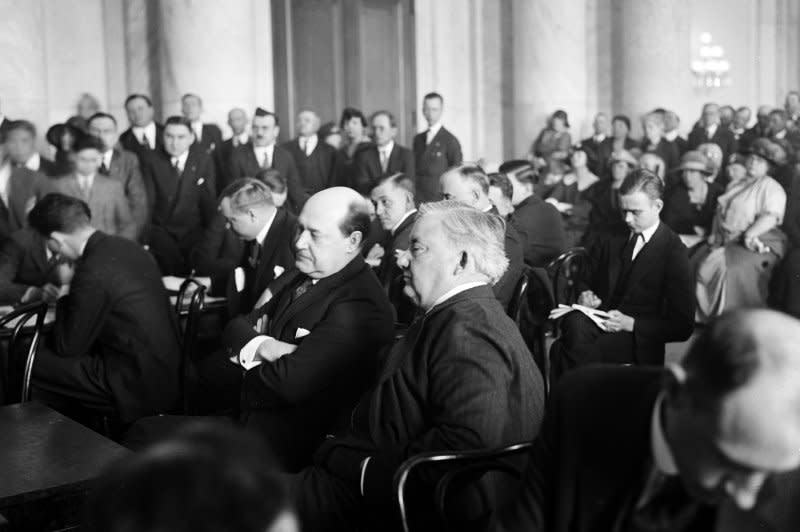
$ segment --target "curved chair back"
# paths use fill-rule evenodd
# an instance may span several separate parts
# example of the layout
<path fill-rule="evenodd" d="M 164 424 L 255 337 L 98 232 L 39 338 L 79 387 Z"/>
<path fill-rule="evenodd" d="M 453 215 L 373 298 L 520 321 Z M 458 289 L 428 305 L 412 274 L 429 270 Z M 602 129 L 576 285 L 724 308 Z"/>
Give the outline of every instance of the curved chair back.
<path fill-rule="evenodd" d="M 553 287 L 553 292 L 556 304 L 561 304 L 570 305 L 577 302 L 578 294 L 578 283 L 581 279 L 587 266 L 588 254 L 585 248 L 581 247 L 576 247 L 565 252 L 556 258 L 547 265 L 546 269 L 550 275 Z"/>
<path fill-rule="evenodd" d="M 32 338 L 26 354 L 24 368 L 20 390 L 20 402 L 28 402 L 30 398 L 30 393 L 32 370 L 39 347 L 48 306 L 46 302 L 35 302 L 18 307 L 8 314 L 0 318 L 0 327 L 6 327 L 10 322 L 15 321 L 8 345 L 8 377 L 7 381 L 10 385 L 16 377 L 13 370 L 18 367 L 15 361 L 18 342 L 24 329 L 26 333 L 31 329 L 26 327 L 31 319 L 35 318 L 32 330 Z"/>
<path fill-rule="evenodd" d="M 181 363 L 180 368 L 181 380 L 180 384 L 183 409 L 183 413 L 188 413 L 189 407 L 189 383 L 191 374 L 193 358 L 196 351 L 200 320 L 205 301 L 206 287 L 193 279 L 187 279 L 181 284 L 176 305 L 176 310 L 179 322 L 183 321 L 181 347 Z M 189 299 L 187 307 L 183 307 L 189 286 L 196 286 Z M 182 319 L 185 312 L 185 320 Z"/>
<path fill-rule="evenodd" d="M 518 324 L 519 322 L 519 314 L 528 289 L 529 279 L 526 269 L 520 277 L 511 300 L 510 301 L 507 310 L 507 315 Z"/>
<path fill-rule="evenodd" d="M 546 375 L 547 367 L 546 344 L 546 335 L 548 324 L 548 316 L 554 305 L 553 295 L 548 274 L 543 268 L 531 268 L 526 266 L 523 275 L 525 282 L 524 289 L 519 300 L 519 306 L 512 317 L 517 325 L 524 340 L 542 374 Z"/>
<path fill-rule="evenodd" d="M 455 512 L 448 512 L 448 503 L 451 499 L 451 495 L 477 483 L 489 473 L 500 473 L 514 480 L 520 479 L 524 463 L 523 459 L 530 451 L 532 443 L 524 442 L 497 449 L 485 450 L 422 453 L 407 459 L 397 470 L 394 477 L 395 494 L 404 531 L 412 532 L 412 524 L 409 518 L 409 506 L 406 496 L 409 479 L 426 469 L 441 473 L 435 487 L 433 502 L 442 530 L 463 530 L 464 523 L 451 523 L 449 516 Z M 499 500 L 489 501 L 491 509 L 497 508 Z"/>

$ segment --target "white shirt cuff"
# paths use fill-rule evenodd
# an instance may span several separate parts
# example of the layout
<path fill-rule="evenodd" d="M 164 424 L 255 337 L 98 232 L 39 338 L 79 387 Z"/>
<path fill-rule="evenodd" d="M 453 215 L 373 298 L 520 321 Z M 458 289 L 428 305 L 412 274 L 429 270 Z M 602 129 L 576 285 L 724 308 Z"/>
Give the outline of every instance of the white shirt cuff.
<path fill-rule="evenodd" d="M 364 491 L 365 477 L 367 466 L 371 458 L 372 457 L 367 457 L 362 460 L 361 464 L 360 481 L 360 492 L 363 497 L 364 495 Z"/>
<path fill-rule="evenodd" d="M 237 363 L 247 370 L 260 364 L 261 360 L 254 360 L 255 358 L 258 347 L 266 340 L 271 337 L 264 335 L 259 335 L 250 340 L 241 350 L 240 350 Z"/>

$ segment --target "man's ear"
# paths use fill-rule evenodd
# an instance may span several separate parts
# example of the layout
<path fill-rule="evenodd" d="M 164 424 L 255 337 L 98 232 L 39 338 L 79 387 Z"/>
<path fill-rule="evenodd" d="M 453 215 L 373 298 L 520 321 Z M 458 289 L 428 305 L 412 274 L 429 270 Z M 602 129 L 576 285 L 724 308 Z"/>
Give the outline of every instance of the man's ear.
<path fill-rule="evenodd" d="M 363 235 L 361 231 L 353 231 L 348 238 L 348 252 L 358 251 L 361 244 L 363 240 Z"/>

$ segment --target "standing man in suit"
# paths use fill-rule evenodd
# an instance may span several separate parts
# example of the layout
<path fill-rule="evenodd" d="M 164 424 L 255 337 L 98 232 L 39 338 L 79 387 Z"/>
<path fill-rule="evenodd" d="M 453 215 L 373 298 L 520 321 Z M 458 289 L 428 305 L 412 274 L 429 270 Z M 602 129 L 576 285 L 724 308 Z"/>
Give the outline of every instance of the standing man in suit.
<path fill-rule="evenodd" d="M 279 209 L 273 204 L 271 192 L 264 183 L 255 179 L 244 178 L 233 182 L 221 192 L 219 209 L 227 228 L 245 244 L 242 256 L 233 276 L 229 276 L 227 292 L 230 315 L 246 314 L 252 311 L 256 302 L 272 281 L 294 266 L 294 254 L 293 250 L 297 219 L 283 209 Z"/>
<path fill-rule="evenodd" d="M 359 397 L 373 381 L 380 360 L 379 351 L 391 342 L 394 336 L 391 305 L 376 278 L 361 256 L 362 238 L 369 226 L 369 214 L 364 200 L 349 188 L 335 187 L 318 193 L 309 199 L 299 217 L 294 268 L 275 280 L 264 295 L 265 302 L 248 316 L 235 317 L 227 326 L 223 335 L 224 359 L 208 360 L 209 365 L 200 368 L 204 381 L 223 393 L 222 400 L 241 405 L 246 426 L 263 434 L 285 469 L 296 470 L 310 463 L 313 451 L 349 412 Z M 229 356 L 240 362 L 241 367 L 229 363 Z"/>
<path fill-rule="evenodd" d="M 479 166 L 462 165 L 446 171 L 440 178 L 440 185 L 443 198 L 447 200 L 457 200 L 481 211 L 494 214 L 500 216 L 489 198 L 489 178 Z M 505 229 L 504 250 L 509 262 L 507 269 L 493 286 L 494 292 L 504 308 L 507 308 L 512 298 L 524 266 L 523 241 L 519 234 L 512 224 L 504 223 Z"/>
<path fill-rule="evenodd" d="M 374 387 L 362 397 L 345 426 L 332 437 L 326 439 L 315 454 L 313 467 L 306 468 L 292 479 L 292 490 L 303 530 L 316 531 L 398 528 L 392 478 L 399 465 L 413 454 L 429 451 L 456 451 L 491 448 L 522 441 L 538 432 L 544 409 L 543 381 L 516 326 L 506 315 L 489 287 L 501 276 L 508 262 L 503 251 L 504 229 L 502 219 L 453 201 L 422 204 L 411 234 L 411 249 L 399 260 L 406 279 L 406 292 L 424 313 L 390 351 Z M 433 489 L 439 476 L 432 473 L 415 484 L 414 496 L 421 502 L 433 499 Z M 469 516 L 482 510 L 479 503 L 463 510 Z M 482 492 L 493 489 L 488 480 L 474 488 Z"/>
<path fill-rule="evenodd" d="M 658 219 L 663 205 L 663 183 L 656 175 L 641 168 L 630 173 L 621 184 L 619 191 L 619 203 L 627 228 L 599 241 L 589 252 L 589 262 L 578 304 L 607 312 L 611 316 L 604 321 L 605 331 L 582 313 L 574 311 L 566 315 L 562 324 L 562 336 L 552 347 L 553 383 L 566 371 L 579 366 L 597 362 L 623 364 L 664 365 L 664 343 L 688 340 L 694 326 L 694 283 L 689 265 L 687 251 L 677 235 Z"/>
<path fill-rule="evenodd" d="M 796 355 L 796 340 L 800 335 L 800 321 L 769 310 L 738 310 L 720 317 L 702 332 L 680 364 L 665 371 L 657 368 L 586 368 L 569 375 L 554 391 L 540 436 L 535 440 L 522 481 L 511 504 L 499 511 L 489 529 L 493 532 L 544 530 L 556 532 L 624 531 L 792 531 L 800 526 L 797 504 L 800 457 L 800 360 Z"/>
<path fill-rule="evenodd" d="M 106 176 L 122 185 L 133 220 L 136 225 L 136 239 L 141 238 L 142 231 L 148 222 L 148 205 L 146 191 L 138 159 L 135 154 L 115 147 L 118 141 L 116 119 L 111 115 L 106 113 L 97 113 L 88 120 L 88 132 L 101 140 L 103 144 L 102 163 L 99 169 L 99 174 Z"/>
<path fill-rule="evenodd" d="M 36 149 L 36 128 L 31 122 L 24 120 L 16 120 L 7 124 L 5 135 L 5 150 L 9 159 L 14 166 L 23 166 L 32 171 L 48 177 L 60 175 L 58 165 L 39 154 Z"/>
<path fill-rule="evenodd" d="M 90 225 L 91 214 L 87 205 L 80 200 L 57 194 L 49 194 L 36 204 L 29 216 L 30 224 L 46 241 L 53 254 L 76 263 L 68 294 L 58 300 L 53 342 L 55 353 L 44 350 L 37 356 L 33 371 L 33 393 L 36 398 L 58 409 L 69 411 L 76 408 L 118 417 L 124 424 L 145 416 L 166 412 L 176 407 L 178 401 L 180 352 L 177 323 L 159 272 L 152 259 L 140 246 L 129 240 L 104 234 Z"/>
<path fill-rule="evenodd" d="M 371 200 L 374 206 L 376 215 L 385 233 L 384 238 L 380 243 L 376 243 L 368 253 L 367 262 L 373 266 L 396 312 L 396 322 L 403 324 L 410 324 L 416 314 L 416 307 L 413 302 L 404 292 L 405 284 L 402 270 L 398 264 L 398 257 L 409 249 L 411 230 L 416 219 L 414 182 L 410 176 L 399 173 L 381 179 L 371 193 Z"/>
<path fill-rule="evenodd" d="M 378 111 L 372 115 L 370 120 L 375 144 L 357 152 L 355 163 L 355 189 L 363 195 L 368 195 L 379 179 L 381 177 L 398 173 L 403 173 L 409 176 L 415 176 L 414 155 L 412 151 L 395 143 L 397 130 L 395 117 L 389 111 Z"/>
<path fill-rule="evenodd" d="M 234 108 L 229 111 L 228 116 L 228 124 L 232 132 L 232 136 L 228 139 L 224 140 L 217 151 L 218 171 L 217 176 L 218 186 L 223 188 L 235 179 L 230 176 L 231 166 L 231 158 L 234 149 L 241 145 L 247 144 L 250 140 L 247 130 L 248 117 L 246 111 L 240 108 Z"/>
<path fill-rule="evenodd" d="M 222 134 L 220 128 L 215 124 L 203 123 L 202 119 L 203 107 L 202 100 L 197 94 L 187 93 L 182 96 L 181 100 L 183 117 L 189 121 L 195 138 L 194 144 L 210 155 L 215 153 L 222 143 Z"/>
<path fill-rule="evenodd" d="M 290 212 L 298 214 L 308 196 L 301 183 L 294 157 L 289 151 L 276 144 L 280 129 L 278 116 L 261 108 L 256 108 L 252 122 L 251 131 L 251 142 L 241 145 L 233 150 L 230 163 L 230 177 L 235 180 L 244 177 L 255 177 L 258 172 L 265 169 L 273 168 L 278 171 L 286 181 L 289 201 L 287 207 Z"/>
<path fill-rule="evenodd" d="M 587 165 L 591 172 L 598 176 L 604 175 L 606 171 L 606 165 L 613 149 L 612 141 L 608 135 L 609 120 L 607 114 L 600 112 L 595 115 L 593 122 L 593 135 L 583 140 L 580 145 L 582 150 L 587 154 Z"/>
<path fill-rule="evenodd" d="M 164 127 L 154 121 L 154 113 L 152 102 L 148 96 L 143 94 L 131 94 L 125 101 L 125 109 L 131 126 L 119 136 L 119 144 L 125 150 L 135 153 L 139 158 L 142 165 L 144 156 L 163 147 L 163 137 Z"/>
<path fill-rule="evenodd" d="M 408 174 L 415 179 L 418 202 L 438 201 L 439 197 L 439 186 L 438 179 L 448 168 L 461 164 L 463 158 L 459 141 L 452 133 L 442 126 L 441 121 L 443 109 L 443 97 L 434 91 L 425 95 L 422 108 L 423 114 L 428 124 L 428 129 L 416 135 L 413 140 L 413 145 L 416 174 Z"/>
<path fill-rule="evenodd" d="M 320 125 L 320 120 L 317 114 L 309 110 L 303 110 L 298 114 L 297 121 L 298 137 L 284 144 L 283 148 L 292 155 L 297 169 L 301 188 L 306 197 L 333 185 L 333 177 L 336 155 L 336 149 L 319 139 L 317 135 Z"/>
<path fill-rule="evenodd" d="M 102 164 L 104 147 L 103 141 L 96 137 L 88 135 L 78 139 L 73 146 L 74 160 L 74 170 L 72 174 L 51 180 L 46 187 L 49 192 L 55 192 L 82 200 L 89 206 L 93 227 L 107 234 L 136 240 L 138 228 L 133 220 L 122 184 L 98 173 Z"/>
<path fill-rule="evenodd" d="M 723 153 L 723 161 L 726 165 L 730 155 L 736 153 L 738 150 L 736 141 L 730 129 L 721 125 L 720 120 L 720 113 L 719 106 L 714 103 L 708 103 L 703 106 L 701 119 L 690 134 L 688 140 L 688 147 L 691 151 L 697 149 L 701 144 L 709 142 L 716 144 L 720 147 Z"/>
<path fill-rule="evenodd" d="M 786 113 L 783 109 L 774 109 L 769 114 L 769 122 L 770 140 L 781 145 L 788 154 L 790 158 L 795 158 L 800 150 L 800 131 L 793 127 L 790 128 Z"/>
<path fill-rule="evenodd" d="M 5 152 L 5 157 L 0 158 L 0 240 L 4 239 L 17 230 L 27 225 L 27 213 L 40 194 L 48 179 L 41 173 L 30 169 L 25 162 L 31 160 L 31 154 L 34 144 L 35 130 L 33 125 L 25 121 L 14 121 L 9 126 L 6 133 L 6 138 L 1 154 Z"/>
<path fill-rule="evenodd" d="M 143 168 L 152 222 L 145 231 L 145 242 L 155 257 L 163 274 L 183 276 L 189 274 L 188 258 L 191 251 L 201 238 L 213 218 L 215 207 L 215 177 L 213 161 L 208 154 L 197 148 L 192 147 L 194 140 L 190 125 L 183 117 L 174 116 L 167 119 L 164 132 L 164 148 L 148 154 L 144 159 Z"/>

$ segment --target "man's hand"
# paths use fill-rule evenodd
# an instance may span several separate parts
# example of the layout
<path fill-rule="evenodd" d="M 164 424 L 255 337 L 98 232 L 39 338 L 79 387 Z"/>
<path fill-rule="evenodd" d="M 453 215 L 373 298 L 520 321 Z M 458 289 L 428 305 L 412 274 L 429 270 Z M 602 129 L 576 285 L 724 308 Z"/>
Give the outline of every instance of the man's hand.
<path fill-rule="evenodd" d="M 595 294 L 590 290 L 586 290 L 579 295 L 578 300 L 578 304 L 584 306 L 595 309 L 599 307 L 602 303 L 602 300 Z"/>
<path fill-rule="evenodd" d="M 258 346 L 254 360 L 263 360 L 269 362 L 273 362 L 286 355 L 292 353 L 297 349 L 297 345 L 279 341 L 273 338 L 267 338 Z"/>
<path fill-rule="evenodd" d="M 634 318 L 626 315 L 616 310 L 612 310 L 608 312 L 611 317 L 604 322 L 609 332 L 621 332 L 619 331 L 633 332 L 635 322 Z"/>
<path fill-rule="evenodd" d="M 385 253 L 384 249 L 381 245 L 376 243 L 369 251 L 365 260 L 371 267 L 378 267 Z"/>
<path fill-rule="evenodd" d="M 49 283 L 48 283 L 41 287 L 31 286 L 30 285 L 23 295 L 20 301 L 22 303 L 28 303 L 34 301 L 44 301 L 48 303 L 54 302 L 58 299 L 60 292 L 59 286 Z"/>
<path fill-rule="evenodd" d="M 63 286 L 69 285 L 74 275 L 74 265 L 70 262 L 62 262 L 55 266 L 53 271 L 55 276 L 59 283 Z"/>

